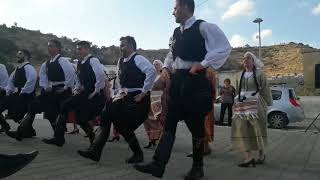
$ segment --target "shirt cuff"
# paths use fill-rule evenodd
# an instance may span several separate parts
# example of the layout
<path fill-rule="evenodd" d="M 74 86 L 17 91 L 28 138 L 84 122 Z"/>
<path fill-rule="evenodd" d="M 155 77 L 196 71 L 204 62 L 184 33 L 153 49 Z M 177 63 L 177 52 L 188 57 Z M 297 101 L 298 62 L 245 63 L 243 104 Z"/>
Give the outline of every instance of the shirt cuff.
<path fill-rule="evenodd" d="M 143 94 L 144 93 L 147 93 L 151 90 L 142 89 Z"/>
<path fill-rule="evenodd" d="M 200 64 L 205 68 L 209 67 L 210 63 L 209 65 L 208 61 L 203 60 Z"/>

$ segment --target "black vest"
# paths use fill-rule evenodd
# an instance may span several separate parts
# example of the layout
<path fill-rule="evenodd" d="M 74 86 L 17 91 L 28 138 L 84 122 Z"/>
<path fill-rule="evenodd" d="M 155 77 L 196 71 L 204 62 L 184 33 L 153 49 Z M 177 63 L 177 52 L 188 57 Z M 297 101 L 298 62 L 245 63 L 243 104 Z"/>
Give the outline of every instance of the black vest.
<path fill-rule="evenodd" d="M 137 54 L 134 54 L 130 59 L 128 62 L 124 62 L 124 58 L 121 58 L 119 64 L 119 75 L 120 83 L 123 88 L 143 88 L 145 79 L 146 77 L 145 73 L 142 72 L 136 65 L 134 60 Z"/>
<path fill-rule="evenodd" d="M 64 72 L 59 62 L 59 58 L 62 57 L 59 55 L 54 62 L 47 61 L 46 65 L 47 69 L 47 72 L 48 80 L 54 82 L 60 82 L 65 81 L 65 79 Z"/>
<path fill-rule="evenodd" d="M 173 37 L 173 43 L 172 47 L 173 51 L 172 50 L 174 61 L 176 57 L 180 57 L 181 58 L 185 61 L 194 61 L 199 62 L 203 61 L 207 52 L 205 45 L 205 39 L 201 36 L 200 29 L 199 31 L 200 23 L 204 21 L 202 20 L 197 20 L 191 27 L 183 31 L 183 33 L 181 32 L 180 27 L 177 27 L 174 32 Z"/>
<path fill-rule="evenodd" d="M 13 79 L 13 81 L 14 87 L 19 88 L 23 88 L 25 85 L 27 81 L 25 69 L 24 67 L 29 64 L 31 63 L 27 63 L 20 68 L 17 67 L 14 74 Z"/>
<path fill-rule="evenodd" d="M 80 60 L 78 61 L 77 68 L 77 72 L 81 85 L 83 85 L 85 93 L 92 93 L 95 89 L 96 77 L 94 72 L 90 63 L 90 59 L 94 56 L 90 56 L 86 61 L 86 62 L 82 64 Z"/>

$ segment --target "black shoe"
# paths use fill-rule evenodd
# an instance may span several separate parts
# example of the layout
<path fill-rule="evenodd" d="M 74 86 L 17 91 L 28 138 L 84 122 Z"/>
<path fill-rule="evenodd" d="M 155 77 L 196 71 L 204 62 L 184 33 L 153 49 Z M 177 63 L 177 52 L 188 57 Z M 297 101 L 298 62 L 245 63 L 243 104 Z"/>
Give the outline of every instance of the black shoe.
<path fill-rule="evenodd" d="M 23 138 L 31 138 L 37 135 L 36 134 L 36 133 L 34 129 L 31 130 L 31 132 L 22 132 L 22 130 L 19 130 L 19 127 L 17 131 L 6 131 L 6 134 L 10 137 L 15 139 L 19 141 L 22 141 Z"/>
<path fill-rule="evenodd" d="M 110 142 L 119 141 L 120 139 L 120 137 L 118 135 L 117 137 L 114 137 L 110 140 L 107 141 Z"/>
<path fill-rule="evenodd" d="M 10 137 L 19 141 L 22 141 L 22 137 L 21 136 L 18 132 L 19 131 L 7 131 L 6 134 Z"/>
<path fill-rule="evenodd" d="M 50 139 L 43 139 L 42 141 L 47 144 L 54 145 L 59 146 L 57 147 L 62 147 L 64 145 L 65 141 L 64 139 L 59 140 L 56 138 L 52 138 Z"/>
<path fill-rule="evenodd" d="M 192 167 L 192 169 L 185 175 L 184 180 L 197 180 L 202 178 L 203 177 L 204 177 L 203 167 Z"/>
<path fill-rule="evenodd" d="M 160 178 L 162 178 L 165 170 L 165 166 L 157 165 L 153 160 L 151 163 L 143 165 L 134 165 L 134 168 L 138 171 L 146 174 L 150 174 L 155 177 Z"/>
<path fill-rule="evenodd" d="M 255 163 L 260 165 L 265 163 L 266 156 L 264 154 L 263 159 L 258 158 L 258 159 Z"/>
<path fill-rule="evenodd" d="M 129 137 L 124 136 L 125 140 L 128 142 L 129 146 L 133 153 L 133 154 L 130 158 L 126 159 L 126 163 L 130 164 L 134 164 L 143 162 L 144 159 L 143 152 L 140 147 L 139 142 L 134 133 L 133 134 L 132 136 L 128 138 Z"/>
<path fill-rule="evenodd" d="M 91 148 L 90 148 L 86 150 L 79 150 L 77 151 L 79 155 L 85 158 L 87 158 L 97 162 L 100 161 L 101 155 L 100 153 L 100 155 L 97 153 L 91 150 Z"/>
<path fill-rule="evenodd" d="M 32 152 L 24 154 L 6 155 L 0 155 L 1 163 L 2 163 L 0 166 L 1 169 L 0 174 L 0 178 L 3 178 L 11 175 L 18 171 L 24 167 L 28 164 L 38 155 L 38 151 L 32 151 Z"/>
<path fill-rule="evenodd" d="M 193 157 L 193 153 L 191 153 L 193 152 L 189 153 L 186 157 Z"/>
<path fill-rule="evenodd" d="M 156 146 L 156 140 L 153 140 L 149 142 L 147 146 L 144 146 L 144 149 L 150 149 Z"/>
<path fill-rule="evenodd" d="M 256 159 L 251 159 L 250 161 L 239 164 L 238 163 L 238 167 L 251 167 L 249 166 L 255 167 L 255 163 L 256 165 L 255 160 Z"/>
<path fill-rule="evenodd" d="M 10 126 L 2 126 L 0 130 L 0 133 L 4 132 L 8 132 L 10 130 Z"/>
<path fill-rule="evenodd" d="M 143 153 L 134 153 L 131 157 L 126 160 L 126 163 L 129 164 L 135 164 L 140 163 L 144 161 L 144 158 Z"/>

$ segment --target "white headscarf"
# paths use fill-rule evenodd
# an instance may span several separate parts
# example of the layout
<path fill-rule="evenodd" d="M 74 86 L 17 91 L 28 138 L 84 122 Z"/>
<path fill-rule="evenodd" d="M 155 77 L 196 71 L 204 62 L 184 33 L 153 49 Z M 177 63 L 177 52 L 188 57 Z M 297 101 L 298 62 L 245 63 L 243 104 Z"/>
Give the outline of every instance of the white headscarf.
<path fill-rule="evenodd" d="M 161 60 L 154 60 L 153 63 L 154 66 L 156 64 L 154 63 L 159 63 L 161 67 L 162 68 L 164 64 L 163 63 Z"/>
<path fill-rule="evenodd" d="M 244 57 L 251 57 L 253 61 L 253 63 L 256 69 L 262 69 L 264 65 L 262 61 L 256 57 L 253 53 L 249 52 L 246 52 L 244 55 Z"/>

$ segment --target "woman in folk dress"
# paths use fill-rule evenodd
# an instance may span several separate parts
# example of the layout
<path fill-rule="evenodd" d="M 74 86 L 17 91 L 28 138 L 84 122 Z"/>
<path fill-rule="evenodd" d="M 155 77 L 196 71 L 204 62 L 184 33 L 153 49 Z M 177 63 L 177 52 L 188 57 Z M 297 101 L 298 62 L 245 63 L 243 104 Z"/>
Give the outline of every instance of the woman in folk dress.
<path fill-rule="evenodd" d="M 240 167 L 250 167 L 251 165 L 255 168 L 255 164 L 263 164 L 265 159 L 265 154 L 264 150 L 267 144 L 267 107 L 272 105 L 272 101 L 271 92 L 268 84 L 266 75 L 262 71 L 263 64 L 255 55 L 248 51 L 244 56 L 244 62 L 243 60 L 244 70 L 240 78 L 239 93 L 235 99 L 235 103 L 233 108 L 234 112 L 232 123 L 232 140 L 233 148 L 238 150 L 244 153 L 244 162 L 238 165 Z M 258 151 L 259 153 L 257 161 L 256 162 L 252 151 Z"/>
<path fill-rule="evenodd" d="M 152 101 L 151 105 L 151 109 L 148 118 L 144 123 L 145 130 L 147 134 L 149 141 L 149 142 L 144 148 L 148 149 L 156 146 L 156 142 L 160 137 L 162 133 L 163 127 L 163 120 L 161 117 L 161 112 L 163 115 L 162 109 L 161 104 L 162 106 L 162 100 L 164 95 L 160 96 L 162 97 L 152 97 L 151 100 Z M 163 68 L 163 63 L 159 60 L 154 60 L 153 64 L 157 72 L 157 77 L 154 84 L 153 91 L 163 91 L 164 81 L 163 83 L 163 78 L 160 77 L 162 66 Z"/>

